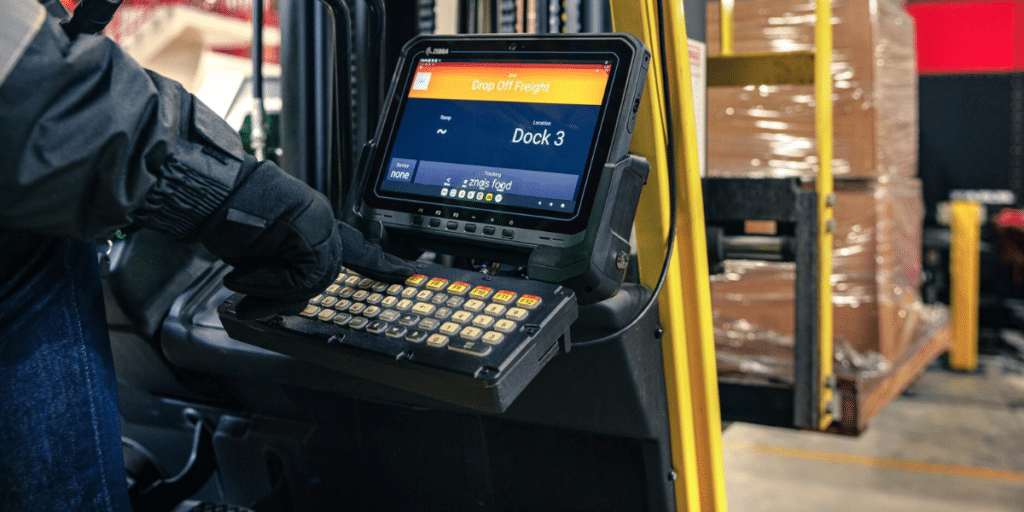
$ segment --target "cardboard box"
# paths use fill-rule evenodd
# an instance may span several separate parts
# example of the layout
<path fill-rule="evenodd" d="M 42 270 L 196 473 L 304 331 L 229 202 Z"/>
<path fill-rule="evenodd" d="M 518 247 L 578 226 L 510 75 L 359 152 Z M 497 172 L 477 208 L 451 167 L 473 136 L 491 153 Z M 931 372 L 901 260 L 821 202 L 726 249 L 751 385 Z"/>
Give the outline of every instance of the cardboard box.
<path fill-rule="evenodd" d="M 918 124 L 917 78 L 913 21 L 904 9 L 902 0 L 833 0 L 834 149 L 833 174 L 837 179 L 891 177 L 914 178 L 917 168 Z M 813 86 L 756 86 L 709 89 L 707 101 L 708 129 L 708 176 L 731 177 L 800 177 L 812 180 L 818 171 Z M 734 30 L 734 52 L 739 53 L 814 50 L 814 1 L 804 0 L 746 0 L 735 3 Z M 720 55 L 719 2 L 707 3 L 707 35 L 709 56 Z"/>
<path fill-rule="evenodd" d="M 837 345 L 844 343 L 859 353 L 878 352 L 891 363 L 899 360 L 914 342 L 921 305 L 918 294 L 921 268 L 920 255 L 923 208 L 920 182 L 914 178 L 892 182 L 882 180 L 837 183 L 835 215 L 837 223 L 833 254 L 833 304 L 834 338 Z M 794 264 L 747 261 L 727 261 L 725 273 L 711 277 L 712 306 L 715 316 L 716 345 L 723 361 L 735 366 L 737 357 L 756 362 L 760 358 L 775 361 L 787 354 L 791 366 L 794 317 Z"/>

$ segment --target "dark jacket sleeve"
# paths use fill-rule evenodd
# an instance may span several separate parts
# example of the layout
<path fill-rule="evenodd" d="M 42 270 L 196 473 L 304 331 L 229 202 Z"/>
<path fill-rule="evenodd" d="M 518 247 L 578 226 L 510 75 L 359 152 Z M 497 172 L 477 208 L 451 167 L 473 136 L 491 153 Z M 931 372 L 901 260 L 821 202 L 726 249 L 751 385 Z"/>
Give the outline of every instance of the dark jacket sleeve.
<path fill-rule="evenodd" d="M 145 70 L 106 36 L 83 35 L 70 42 L 56 18 L 48 16 L 0 85 L 0 229 L 20 230 L 90 240 L 106 237 L 116 228 L 132 225 L 157 229 L 183 239 L 193 238 L 211 213 L 223 203 L 235 183 L 244 154 L 237 134 L 220 118 L 176 82 Z"/>

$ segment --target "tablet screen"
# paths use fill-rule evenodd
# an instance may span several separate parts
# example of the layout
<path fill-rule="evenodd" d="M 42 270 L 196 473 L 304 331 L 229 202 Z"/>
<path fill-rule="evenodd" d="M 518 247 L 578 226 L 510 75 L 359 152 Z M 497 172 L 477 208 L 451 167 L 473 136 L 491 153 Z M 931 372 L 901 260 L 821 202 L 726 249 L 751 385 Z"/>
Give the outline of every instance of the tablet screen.
<path fill-rule="evenodd" d="M 378 197 L 454 207 L 465 210 L 464 218 L 486 220 L 487 212 L 502 212 L 554 219 L 570 219 L 577 215 L 592 163 L 617 57 L 611 53 L 595 53 L 572 60 L 535 55 L 531 60 L 432 58 L 423 53 L 414 58 L 402 108 L 393 135 L 385 151 L 374 189 Z"/>

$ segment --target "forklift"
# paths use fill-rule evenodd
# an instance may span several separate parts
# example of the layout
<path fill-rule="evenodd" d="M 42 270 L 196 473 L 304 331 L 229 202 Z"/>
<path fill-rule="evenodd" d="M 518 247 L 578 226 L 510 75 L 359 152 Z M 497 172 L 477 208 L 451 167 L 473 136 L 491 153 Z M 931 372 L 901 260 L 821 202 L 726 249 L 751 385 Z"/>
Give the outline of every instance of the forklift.
<path fill-rule="evenodd" d="M 708 284 L 708 266 L 687 37 L 703 38 L 704 2 L 579 2 L 484 0 L 454 2 L 461 36 L 430 36 L 441 3 L 428 0 L 289 0 L 281 4 L 282 44 L 280 152 L 265 146 L 259 50 L 254 52 L 254 112 L 248 121 L 250 146 L 330 198 L 337 216 L 416 265 L 417 274 L 396 288 L 339 268 L 338 280 L 299 315 L 242 320 L 233 309 L 242 300 L 221 285 L 229 268 L 198 247 L 184 247 L 159 234 L 143 231 L 100 248 L 117 377 L 130 496 L 135 510 L 448 510 L 725 511 L 719 406 Z M 510 121 L 508 104 L 528 113 L 506 141 L 537 152 L 534 164 L 503 165 L 429 160 L 441 152 L 457 159 L 486 126 L 483 122 L 450 143 L 424 144 L 418 120 L 428 118 L 428 101 L 494 106 L 494 123 Z M 561 98 L 569 115 L 529 98 L 581 68 L 604 80 L 589 105 L 578 90 Z M 577 134 L 595 137 L 579 146 L 581 169 L 569 195 L 557 196 L 560 178 L 542 166 Z M 549 81 L 512 78 L 451 96 L 443 85 L 469 67 L 476 73 L 549 73 Z M 422 323 L 445 309 L 478 315 L 445 336 L 443 322 Z M 262 3 L 256 1 L 253 49 L 259 49 Z M 390 297 L 398 314 L 390 323 L 380 318 Z M 459 130 L 430 125 L 428 134 L 446 138 Z M 450 116 L 484 116 L 489 111 L 469 109 Z"/>

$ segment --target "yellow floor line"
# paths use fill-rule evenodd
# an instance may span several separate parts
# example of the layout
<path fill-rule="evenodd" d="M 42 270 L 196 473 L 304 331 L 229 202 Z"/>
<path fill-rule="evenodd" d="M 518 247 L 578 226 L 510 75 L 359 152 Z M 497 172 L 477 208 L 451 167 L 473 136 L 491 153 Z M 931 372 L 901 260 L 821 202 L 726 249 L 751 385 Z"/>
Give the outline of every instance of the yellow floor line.
<path fill-rule="evenodd" d="M 792 458 L 880 468 L 895 470 L 975 478 L 1024 484 L 1024 473 L 968 466 L 926 462 L 908 461 L 847 454 L 824 452 L 795 448 L 782 447 L 759 444 L 751 444 L 732 442 L 723 442 L 725 450 L 751 452 Z"/>

